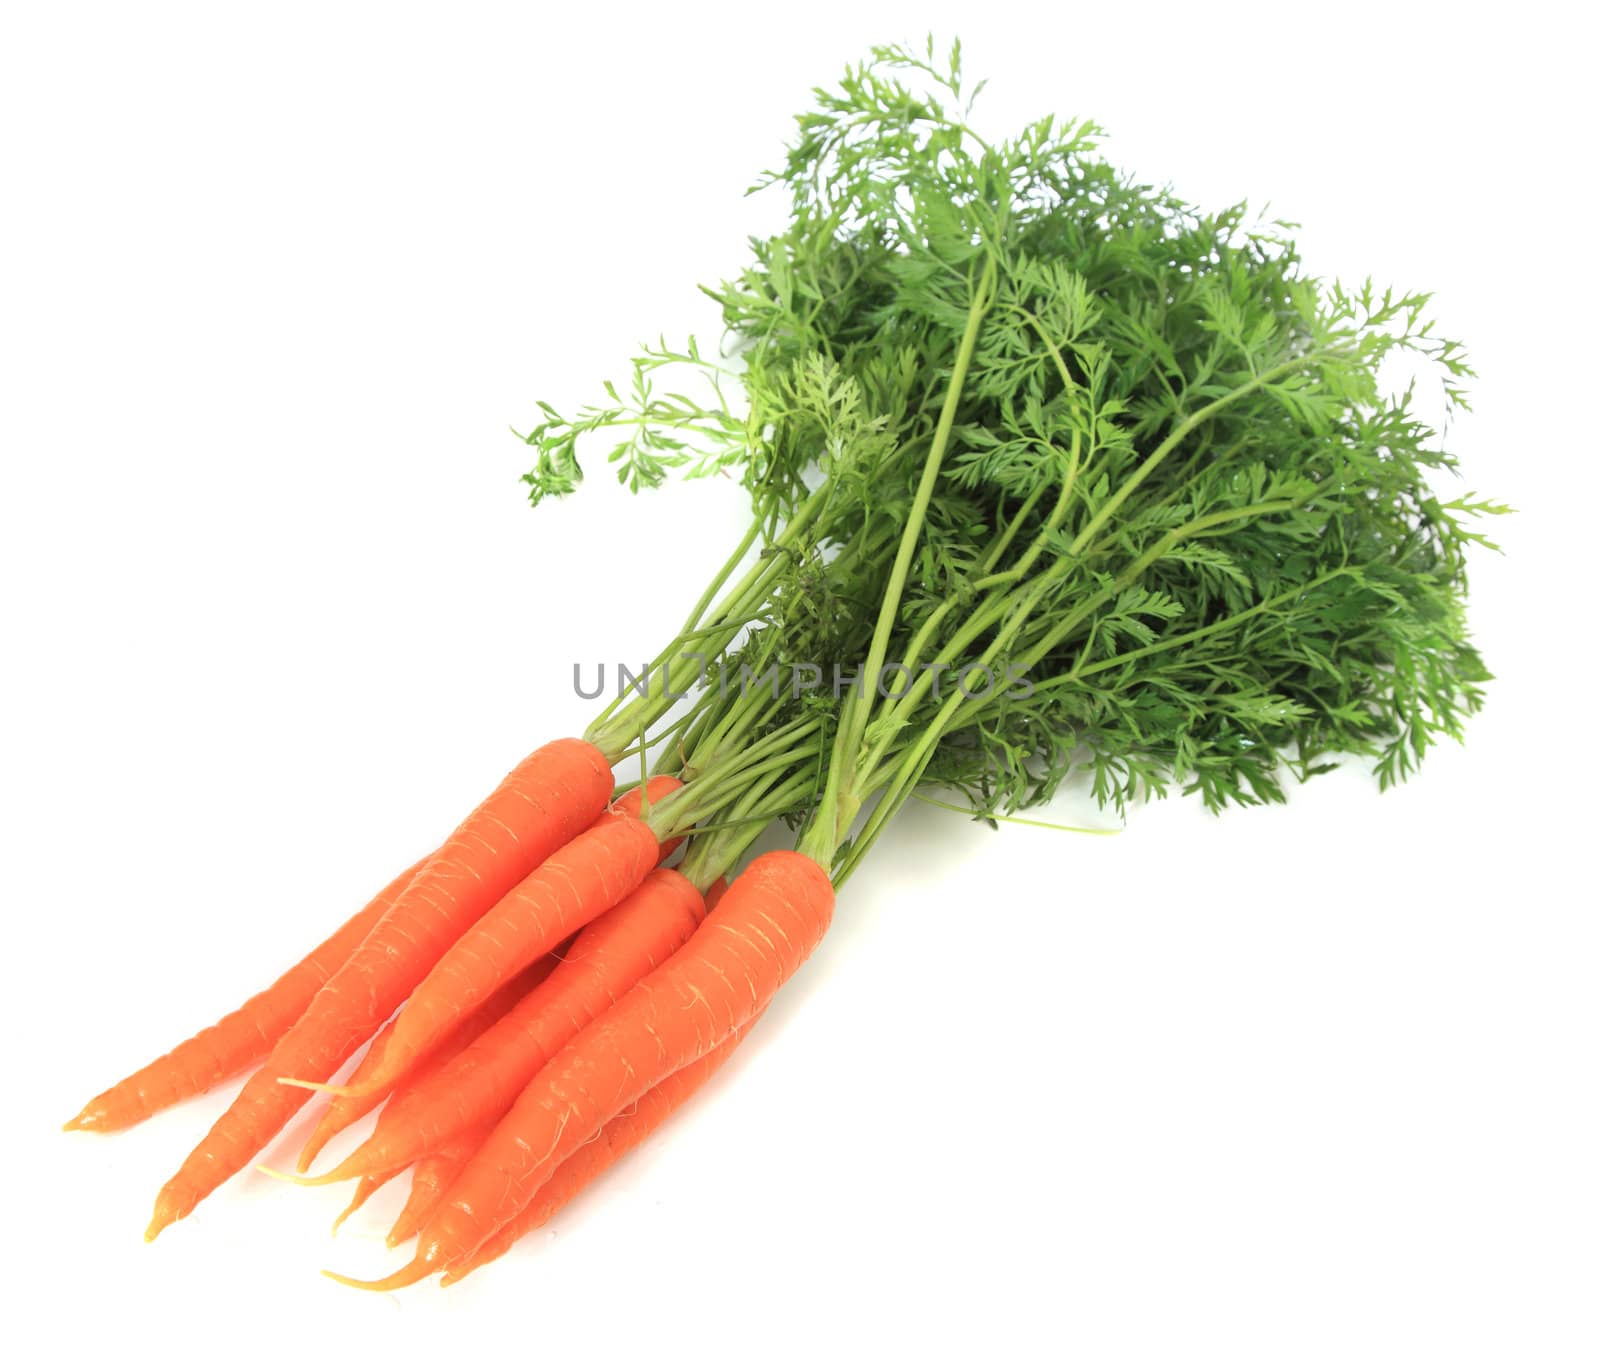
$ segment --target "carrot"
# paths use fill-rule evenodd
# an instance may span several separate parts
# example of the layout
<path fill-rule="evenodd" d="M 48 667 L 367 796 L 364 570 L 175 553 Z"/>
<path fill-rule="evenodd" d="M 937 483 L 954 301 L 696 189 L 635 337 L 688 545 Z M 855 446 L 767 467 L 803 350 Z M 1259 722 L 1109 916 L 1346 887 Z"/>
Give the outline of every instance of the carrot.
<path fill-rule="evenodd" d="M 410 1075 L 403 1077 L 395 1089 L 396 1103 L 405 1101 L 405 1089 L 461 1052 L 549 976 L 558 963 L 553 954 L 531 965 L 465 1018 Z M 363 1117 L 382 1102 L 383 1094 L 360 1096 L 345 1096 L 332 1099 L 304 1146 L 296 1167 L 302 1172 L 306 1171 L 324 1146 L 340 1132 Z M 350 1079 L 359 1079 L 367 1065 L 376 1064 L 395 1025 L 392 1019 L 374 1038 Z"/>
<path fill-rule="evenodd" d="M 714 907 L 728 890 L 729 884 L 726 877 L 721 877 L 712 883 L 705 893 L 705 901 L 708 912 Z"/>
<path fill-rule="evenodd" d="M 402 873 L 312 952 L 236 1010 L 94 1098 L 65 1126 L 64 1130 L 115 1131 L 135 1125 L 163 1109 L 200 1094 L 265 1058 L 278 1040 L 304 1012 L 328 977 L 342 965 L 427 861 L 423 859 Z"/>
<path fill-rule="evenodd" d="M 637 818 L 614 810 L 552 856 L 520 884 L 512 889 L 440 959 L 416 988 L 400 1015 L 381 1061 L 357 1083 L 343 1086 L 306 1085 L 336 1093 L 369 1093 L 387 1087 L 469 1009 L 505 979 L 506 972 L 531 961 L 627 897 L 657 864 L 661 847 L 653 830 Z"/>
<path fill-rule="evenodd" d="M 426 1222 L 469 1160 L 493 1129 L 494 1122 L 482 1123 L 414 1164 L 410 1195 L 386 1237 L 387 1247 L 394 1248 L 414 1237 Z"/>
<path fill-rule="evenodd" d="M 601 1132 L 569 1157 L 536 1193 L 531 1204 L 468 1257 L 446 1269 L 440 1283 L 448 1287 L 473 1271 L 504 1254 L 523 1236 L 548 1224 L 602 1174 L 652 1135 L 678 1107 L 703 1086 L 734 1051 L 760 1015 L 756 1016 L 707 1054 L 665 1079 L 608 1122 Z"/>
<path fill-rule="evenodd" d="M 652 776 L 643 787 L 636 787 L 619 796 L 612 805 L 613 810 L 624 812 L 631 816 L 642 816 L 643 801 L 647 791 L 649 803 L 653 805 L 669 794 L 683 787 L 682 781 L 672 776 Z M 664 863 L 682 841 L 683 837 L 674 837 L 662 843 L 658 862 Z"/>
<path fill-rule="evenodd" d="M 461 1053 L 385 1110 L 372 1137 L 334 1169 L 305 1183 L 329 1183 L 395 1168 L 428 1155 L 469 1128 L 499 1121 L 535 1074 L 583 1027 L 627 993 L 634 984 L 680 949 L 705 916 L 704 902 L 695 887 L 676 871 L 657 869 L 626 899 L 581 930 L 558 969 Z"/>
<path fill-rule="evenodd" d="M 824 870 L 804 854 L 776 850 L 759 857 L 730 888 L 715 911 L 682 949 L 574 1038 L 530 1083 L 461 1175 L 421 1233 L 414 1259 L 384 1280 L 365 1282 L 328 1274 L 347 1284 L 373 1290 L 394 1290 L 466 1259 L 501 1227 L 512 1222 L 564 1162 L 623 1107 L 725 1040 L 762 1008 L 816 946 L 833 915 L 833 890 Z"/>
<path fill-rule="evenodd" d="M 455 1055 L 504 1014 L 509 1006 L 548 977 L 560 959 L 551 954 L 534 965 L 518 978 L 507 985 L 466 1020 L 441 1044 L 437 1054 L 428 1064 L 430 1068 Z M 405 1164 L 363 1175 L 360 1179 L 350 1202 L 334 1221 L 333 1230 L 335 1235 L 346 1219 L 363 1205 L 376 1191 L 405 1170 Z M 403 1083 L 380 1115 L 380 1124 L 392 1110 L 404 1108 L 410 1100 L 427 1093 L 425 1084 L 428 1068 Z M 363 1102 L 359 1098 L 335 1099 L 323 1123 L 342 1105 Z M 450 1180 L 439 1181 L 435 1178 L 434 1200 Z M 419 1176 L 414 1174 L 411 1198 L 417 1198 Z M 402 1218 L 413 1212 L 413 1200 L 408 1200 Z M 486 1135 L 491 1123 L 484 1126 L 482 1135 Z M 465 1154 L 460 1162 L 465 1163 Z"/>
<path fill-rule="evenodd" d="M 336 1236 L 343 1223 L 369 1200 L 372 1195 L 403 1171 L 403 1169 L 396 1169 L 382 1174 L 366 1176 L 360 1179 L 349 1203 L 333 1222 L 332 1233 Z"/>
<path fill-rule="evenodd" d="M 340 969 L 326 983 L 227 1110 L 159 1193 L 146 1237 L 150 1241 L 240 1169 L 279 1132 L 310 1092 L 281 1082 L 284 1077 L 326 1078 L 372 1035 L 456 939 L 515 884 L 604 810 L 614 780 L 604 756 L 586 741 L 563 739 L 546 745 L 528 756 L 437 850 Z"/>
<path fill-rule="evenodd" d="M 324 1147 L 347 1128 L 363 1118 L 383 1101 L 385 1094 L 343 1096 L 332 1098 L 313 1128 L 302 1149 L 295 1168 L 302 1173 L 309 1169 Z M 376 1063 L 393 1032 L 394 1022 L 392 1018 L 375 1035 L 349 1079 L 359 1079 L 366 1067 Z"/>
<path fill-rule="evenodd" d="M 504 1013 L 506 1009 L 520 997 L 546 979 L 559 960 L 552 955 L 535 964 L 517 979 L 510 983 L 482 1006 L 441 1044 L 434 1064 L 453 1056 Z M 360 1178 L 350 1202 L 333 1223 L 333 1233 L 380 1188 L 405 1170 L 404 1164 L 369 1174 Z M 380 1124 L 391 1110 L 403 1107 L 423 1087 L 417 1082 L 427 1076 L 424 1069 L 419 1075 L 401 1086 L 380 1115 Z M 355 1098 L 334 1100 L 318 1129 L 343 1105 L 363 1102 Z"/>

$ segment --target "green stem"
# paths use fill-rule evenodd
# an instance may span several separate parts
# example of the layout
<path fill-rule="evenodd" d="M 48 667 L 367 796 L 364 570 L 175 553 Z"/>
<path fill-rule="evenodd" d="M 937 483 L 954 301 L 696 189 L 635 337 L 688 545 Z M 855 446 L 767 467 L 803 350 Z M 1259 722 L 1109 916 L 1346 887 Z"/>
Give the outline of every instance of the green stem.
<path fill-rule="evenodd" d="M 761 687 L 759 682 L 754 690 L 740 689 L 739 694 L 728 702 L 727 711 L 720 720 L 709 729 L 698 744 L 686 768 L 697 773 L 715 760 L 718 751 L 729 742 L 735 743 L 756 722 L 768 705 L 768 701 L 760 695 Z"/>
<path fill-rule="evenodd" d="M 678 833 L 678 829 L 704 822 L 727 806 L 727 798 L 732 789 L 747 783 L 752 771 L 762 771 L 776 764 L 790 764 L 816 757 L 818 748 L 811 742 L 823 726 L 818 718 L 806 717 L 778 728 L 718 762 L 713 770 L 699 774 L 681 789 L 663 801 L 657 825 L 664 838 Z"/>
<path fill-rule="evenodd" d="M 1091 675 L 1136 661 L 1157 653 L 1169 651 L 1233 629 L 1341 576 L 1353 574 L 1358 569 L 1348 566 L 1332 570 L 1293 588 L 1282 591 L 1245 610 L 1212 623 L 1129 651 L 1077 667 L 1073 671 L 1036 683 L 1035 692 L 1075 683 Z"/>
<path fill-rule="evenodd" d="M 800 850 L 826 867 L 831 866 L 841 824 L 854 816 L 859 804 L 854 785 L 854 764 L 869 720 L 893 625 L 956 417 L 962 390 L 984 318 L 993 300 L 997 282 L 997 266 L 992 252 L 986 259 L 981 277 L 975 290 L 933 438 L 905 527 L 902 531 L 862 673 L 840 723 L 822 803 L 799 844 Z"/>
<path fill-rule="evenodd" d="M 679 637 L 674 639 L 673 644 L 677 644 L 682 638 L 682 631 L 695 629 L 718 593 L 759 536 L 762 523 L 758 520 L 753 522 L 738 546 L 729 556 L 700 597 L 681 627 Z M 620 694 L 592 723 L 591 728 L 598 728 L 613 714 L 626 697 Z M 675 647 L 670 644 L 663 655 L 671 654 Z"/>
<path fill-rule="evenodd" d="M 915 673 L 923 652 L 951 611 L 971 597 L 958 594 L 948 598 L 933 610 L 918 629 L 904 652 L 901 665 Z M 1027 498 L 1011 522 L 979 562 L 978 569 L 985 572 L 1004 556 L 1026 516 L 1031 513 L 1047 484 L 1041 482 Z M 1066 493 L 1058 498 L 1057 507 L 1047 523 L 1046 531 L 1053 529 L 1066 502 Z M 901 690 L 897 684 L 892 693 L 897 700 L 905 697 L 910 690 Z M 993 574 L 992 578 L 1009 577 L 1015 570 L 1008 570 L 1006 574 Z M 983 579 L 973 590 L 982 589 L 990 579 Z M 1025 557 L 1032 557 L 1036 543 Z M 924 672 L 924 677 L 931 679 L 935 674 Z M 870 773 L 871 763 L 870 758 L 866 773 Z"/>
<path fill-rule="evenodd" d="M 1017 563 L 1004 572 L 980 580 L 974 587 L 980 591 L 1020 581 L 1025 578 L 1047 546 L 1050 535 L 1059 527 L 1069 505 L 1077 477 L 1080 463 L 1081 435 L 1074 429 L 1068 465 L 1055 506 L 1042 529 Z"/>
<path fill-rule="evenodd" d="M 1025 609 L 1032 609 L 1042 590 L 1064 576 L 1081 555 L 1108 512 L 1103 508 L 1035 584 L 1019 593 L 1003 594 L 988 604 L 977 606 L 935 660 L 899 699 L 875 748 L 868 754 L 868 773 L 886 755 L 898 730 L 905 725 L 932 688 L 939 669 L 948 667 L 943 658 L 965 652 L 967 645 L 1000 619 L 1020 595 Z M 1071 634 L 1088 615 L 1119 593 L 1156 560 L 1185 539 L 1215 526 L 1250 516 L 1290 509 L 1303 504 L 1304 498 L 1271 501 L 1201 518 L 1175 529 L 1087 601 L 1076 606 L 1014 665 L 1025 671 Z M 1122 503 L 1144 477 L 1189 434 L 1249 390 L 1268 383 L 1312 360 L 1317 353 L 1280 365 L 1236 388 L 1191 415 L 1157 447 L 1108 502 L 1107 508 Z M 1068 501 L 1079 461 L 1079 444 L 1075 435 L 1069 474 L 1055 511 L 1027 555 L 1029 567 L 1036 562 Z M 1020 567 L 999 577 L 1009 584 L 1019 580 L 1022 574 Z M 984 660 L 995 651 L 992 644 Z"/>
<path fill-rule="evenodd" d="M 680 867 L 680 872 L 702 892 L 733 869 L 743 855 L 768 828 L 782 816 L 802 807 L 813 785 L 810 776 L 783 775 L 781 771 L 754 786 L 730 809 L 727 820 L 710 832 L 693 840 Z"/>
<path fill-rule="evenodd" d="M 615 765 L 659 717 L 679 702 L 700 667 L 700 661 L 673 661 L 692 636 L 728 628 L 727 636 L 710 652 L 696 654 L 702 660 L 718 657 L 731 645 L 742 625 L 730 627 L 730 617 L 746 614 L 756 602 L 764 603 L 793 564 L 791 551 L 826 503 L 832 489 L 825 485 L 809 493 L 779 536 L 713 614 L 710 626 L 699 624 L 713 600 L 760 532 L 760 522 L 754 523 L 741 544 L 703 594 L 685 627 L 649 665 L 651 677 L 643 693 L 625 708 L 621 695 L 590 726 L 585 736 Z M 661 689 L 652 691 L 652 684 L 659 675 Z"/>
<path fill-rule="evenodd" d="M 1080 554 L 1099 529 L 1117 512 L 1125 501 L 1164 460 L 1179 445 L 1195 430 L 1237 400 L 1303 367 L 1321 360 L 1327 354 L 1319 350 L 1282 363 L 1246 381 L 1188 416 L 1161 442 L 1089 521 L 1072 543 L 1071 553 Z"/>
<path fill-rule="evenodd" d="M 1076 630 L 1086 617 L 1133 584 L 1154 564 L 1184 541 L 1226 523 L 1298 508 L 1305 498 L 1273 500 L 1210 514 L 1172 529 L 1087 600 L 1078 604 L 1020 656 L 1014 666 L 1026 671 L 1057 647 Z"/>

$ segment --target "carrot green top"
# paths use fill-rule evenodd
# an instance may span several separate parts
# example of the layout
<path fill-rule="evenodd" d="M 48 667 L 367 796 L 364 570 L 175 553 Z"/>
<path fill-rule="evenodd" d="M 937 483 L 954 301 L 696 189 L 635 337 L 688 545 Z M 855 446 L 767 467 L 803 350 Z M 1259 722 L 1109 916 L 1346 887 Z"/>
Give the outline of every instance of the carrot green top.
<path fill-rule="evenodd" d="M 1207 212 L 1114 167 L 1093 123 L 1044 118 L 1009 136 L 981 129 L 959 48 L 927 49 L 877 48 L 801 116 L 787 154 L 759 186 L 789 195 L 792 219 L 719 288 L 733 366 L 691 344 L 649 346 L 604 402 L 568 417 L 547 406 L 529 434 L 533 501 L 574 488 L 585 438 L 601 434 L 625 483 L 652 487 L 674 472 L 739 476 L 755 509 L 753 528 L 656 660 L 646 695 L 619 700 L 589 732 L 614 760 L 653 744 L 700 811 L 684 868 L 706 883 L 776 816 L 800 824 L 800 847 L 845 877 L 917 788 L 942 787 L 991 818 L 1042 802 L 1078 768 L 1110 806 L 1175 785 L 1217 808 L 1281 798 L 1284 776 L 1317 774 L 1343 755 L 1371 756 L 1383 786 L 1410 774 L 1436 736 L 1459 736 L 1489 677 L 1465 627 L 1466 562 L 1495 503 L 1433 487 L 1455 464 L 1435 426 L 1464 407 L 1469 371 L 1461 345 L 1436 333 L 1424 294 L 1322 281 L 1302 266 L 1292 226 L 1252 216 L 1242 203 Z M 1397 353 L 1427 375 L 1396 397 L 1378 376 Z"/>

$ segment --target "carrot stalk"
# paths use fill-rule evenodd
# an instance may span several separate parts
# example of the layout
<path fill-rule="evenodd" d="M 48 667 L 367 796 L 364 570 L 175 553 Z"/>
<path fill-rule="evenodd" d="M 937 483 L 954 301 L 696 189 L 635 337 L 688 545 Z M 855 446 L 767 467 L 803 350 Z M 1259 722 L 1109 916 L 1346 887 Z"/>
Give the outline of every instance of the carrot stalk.
<path fill-rule="evenodd" d="M 516 1218 L 496 1232 L 469 1257 L 447 1268 L 440 1283 L 447 1287 L 504 1254 L 522 1237 L 545 1226 L 611 1167 L 646 1140 L 726 1062 L 754 1024 L 755 1017 L 711 1051 L 661 1082 L 613 1118 L 599 1133 L 564 1162 Z"/>
<path fill-rule="evenodd" d="M 426 1156 L 472 1127 L 500 1120 L 532 1078 L 575 1034 L 683 946 L 704 918 L 704 903 L 694 886 L 674 870 L 657 869 L 628 898 L 581 930 L 558 969 L 469 1047 L 386 1108 L 373 1135 L 336 1168 L 305 1183 L 330 1183 L 397 1167 Z"/>
<path fill-rule="evenodd" d="M 240 1169 L 281 1130 L 310 1092 L 281 1082 L 284 1077 L 326 1079 L 382 1024 L 457 938 L 511 888 L 605 809 L 613 782 L 607 760 L 588 742 L 563 738 L 529 755 L 438 849 L 270 1053 L 267 1060 L 159 1194 L 145 1238 L 152 1240 Z"/>
<path fill-rule="evenodd" d="M 639 819 L 614 809 L 554 854 L 509 892 L 444 954 L 416 988 L 399 1015 L 381 1061 L 358 1082 L 342 1086 L 315 1086 L 336 1094 L 371 1093 L 387 1087 L 433 1045 L 436 1039 L 511 971 L 535 959 L 630 895 L 657 864 L 661 846 L 653 830 Z"/>
<path fill-rule="evenodd" d="M 299 1019 L 329 976 L 345 962 L 426 863 L 424 859 L 402 873 L 325 941 L 268 987 L 216 1022 L 89 1101 L 63 1130 L 115 1131 L 135 1125 L 165 1108 L 198 1095 L 264 1059 L 282 1035 Z"/>
<path fill-rule="evenodd" d="M 461 1175 L 420 1234 L 415 1259 L 388 1277 L 372 1283 L 337 1278 L 364 1289 L 392 1290 L 465 1260 L 500 1228 L 512 1222 L 564 1162 L 617 1113 L 673 1073 L 712 1050 L 755 1015 L 815 948 L 832 917 L 834 894 L 825 870 L 804 854 L 776 850 L 759 857 L 729 889 L 714 912 L 677 953 L 569 1042 L 530 1083 Z"/>

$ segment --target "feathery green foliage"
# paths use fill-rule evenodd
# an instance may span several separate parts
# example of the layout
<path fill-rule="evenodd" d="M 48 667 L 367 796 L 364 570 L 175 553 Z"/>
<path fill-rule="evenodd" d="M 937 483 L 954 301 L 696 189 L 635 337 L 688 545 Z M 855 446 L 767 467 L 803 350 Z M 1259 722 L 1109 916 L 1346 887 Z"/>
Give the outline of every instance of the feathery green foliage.
<path fill-rule="evenodd" d="M 1438 735 L 1457 737 L 1489 677 L 1465 627 L 1466 553 L 1484 541 L 1475 519 L 1503 507 L 1436 486 L 1456 465 L 1408 393 L 1386 396 L 1379 371 L 1398 352 L 1435 370 L 1448 407 L 1463 407 L 1469 371 L 1461 346 L 1434 333 L 1423 295 L 1322 283 L 1303 271 L 1290 226 L 1254 220 L 1242 204 L 1208 214 L 1118 171 L 1101 156 L 1093 124 L 1042 119 L 1007 141 L 973 131 L 958 45 L 941 61 L 927 49 L 881 48 L 817 97 L 783 163 L 757 186 L 790 195 L 790 228 L 753 244 L 746 268 L 718 290 L 736 370 L 660 344 L 636 357 L 629 391 L 569 421 L 551 410 L 527 438 L 538 459 L 527 479 L 534 502 L 575 485 L 581 438 L 615 431 L 618 474 L 633 488 L 721 471 L 739 476 L 769 543 L 749 650 L 783 662 L 866 664 L 863 691 L 842 705 L 815 696 L 774 701 L 749 735 L 808 721 L 828 783 L 806 839 L 845 871 L 920 782 L 955 788 L 986 814 L 1043 802 L 1071 770 L 1085 765 L 1100 800 L 1118 805 L 1176 784 L 1216 807 L 1281 799 L 1281 774 L 1315 775 L 1342 755 L 1372 756 L 1385 786 L 1409 774 Z M 1018 678 L 980 699 L 951 689 L 951 674 L 977 664 Z M 690 714 L 688 741 L 728 713 L 725 701 Z M 838 853 L 862 801 L 882 793 L 852 846 Z M 668 370 L 685 388 L 657 391 Z"/>

